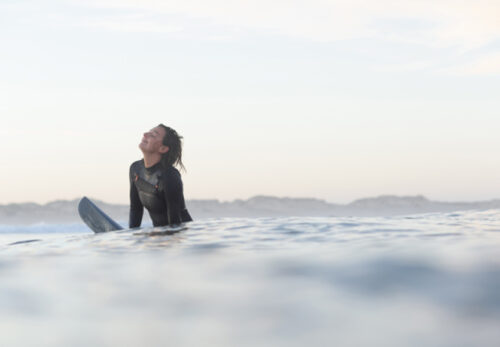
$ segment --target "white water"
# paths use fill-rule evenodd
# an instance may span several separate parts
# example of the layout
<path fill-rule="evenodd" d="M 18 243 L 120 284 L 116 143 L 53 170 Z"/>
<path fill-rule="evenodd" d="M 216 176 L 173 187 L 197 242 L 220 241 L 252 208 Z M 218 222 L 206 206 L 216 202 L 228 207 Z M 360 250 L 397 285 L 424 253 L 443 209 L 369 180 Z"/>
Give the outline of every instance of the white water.
<path fill-rule="evenodd" d="M 190 224 L 188 229 L 172 235 L 151 235 L 146 233 L 118 232 L 94 235 L 82 225 L 40 225 L 28 227 L 0 226 L 0 345 L 57 346 L 119 345 L 224 346 L 319 346 L 330 345 L 353 346 L 499 346 L 500 339 L 500 211 L 472 212 L 467 212 L 386 218 L 279 218 L 202 220 Z M 41 239 L 37 242 L 9 245 L 13 241 Z"/>

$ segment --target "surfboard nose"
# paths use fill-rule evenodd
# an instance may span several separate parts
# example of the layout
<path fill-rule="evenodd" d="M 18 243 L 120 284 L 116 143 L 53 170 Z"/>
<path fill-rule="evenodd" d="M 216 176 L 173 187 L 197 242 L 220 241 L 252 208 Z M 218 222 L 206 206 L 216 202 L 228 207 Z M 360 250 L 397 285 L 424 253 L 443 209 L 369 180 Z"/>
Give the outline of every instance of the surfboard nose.
<path fill-rule="evenodd" d="M 78 205 L 78 212 L 81 218 L 86 225 L 92 230 L 96 233 L 111 231 L 122 230 L 124 229 L 120 225 L 107 215 L 89 199 L 84 196 L 80 201 Z"/>

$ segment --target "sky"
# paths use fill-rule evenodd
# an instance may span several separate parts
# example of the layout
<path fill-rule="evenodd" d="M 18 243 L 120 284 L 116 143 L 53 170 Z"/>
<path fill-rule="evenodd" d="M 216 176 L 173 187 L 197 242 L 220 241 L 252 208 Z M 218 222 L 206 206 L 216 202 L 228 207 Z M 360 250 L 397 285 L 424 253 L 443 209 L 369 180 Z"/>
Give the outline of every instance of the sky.
<path fill-rule="evenodd" d="M 184 137 L 184 191 L 186 199 L 246 199 L 256 195 L 317 198 L 336 203 L 347 203 L 359 198 L 385 194 L 422 196 L 441 201 L 472 201 L 500 198 L 500 1 L 494 0 L 286 0 L 176 0 L 65 0 L 0 0 L 0 182 L 0 203 L 43 202 L 87 196 L 113 203 L 128 203 L 128 167 L 143 156 L 138 147 L 143 133 L 161 122 L 174 128 Z"/>

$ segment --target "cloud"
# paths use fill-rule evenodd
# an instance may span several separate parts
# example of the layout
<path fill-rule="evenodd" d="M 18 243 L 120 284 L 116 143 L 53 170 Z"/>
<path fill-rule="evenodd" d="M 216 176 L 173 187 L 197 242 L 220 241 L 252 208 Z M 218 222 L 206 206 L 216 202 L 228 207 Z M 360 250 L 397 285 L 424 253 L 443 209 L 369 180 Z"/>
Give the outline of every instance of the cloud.
<path fill-rule="evenodd" d="M 500 12 L 500 1 L 482 0 L 380 0 L 374 1 L 354 0 L 183 0 L 100 0 L 83 3 L 103 8 L 126 9 L 130 11 L 145 11 L 158 14 L 174 14 L 196 19 L 205 19 L 222 26 L 243 27 L 252 29 L 269 31 L 280 34 L 320 41 L 331 41 L 361 38 L 379 38 L 391 40 L 401 40 L 435 46 L 458 46 L 464 50 L 476 48 L 500 38 L 500 22 L 497 17 Z M 404 29 L 404 24 L 409 21 L 426 24 L 409 31 Z M 394 25 L 391 29 L 379 25 L 385 21 L 399 22 L 403 25 Z"/>
<path fill-rule="evenodd" d="M 477 58 L 475 61 L 452 67 L 444 71 L 453 75 L 464 76 L 491 76 L 493 75 L 500 76 L 500 52 L 499 52 Z"/>
<path fill-rule="evenodd" d="M 36 3 L 22 1 L 8 4 L 0 4 L 1 12 L 12 13 L 11 17 L 24 23 L 40 22 L 60 26 L 83 26 L 100 30 L 143 33 L 159 33 L 182 39 L 193 38 L 214 41 L 234 40 L 253 32 L 324 42 L 344 41 L 357 52 L 373 58 L 370 63 L 375 69 L 385 71 L 407 71 L 432 70 L 456 74 L 497 74 L 498 67 L 495 43 L 500 41 L 500 1 L 484 0 L 379 0 L 375 1 L 357 0 L 147 0 L 54 0 L 51 6 L 43 6 Z M 464 62 L 474 56 L 475 61 Z"/>
<path fill-rule="evenodd" d="M 111 16 L 107 16 L 88 19 L 81 24 L 89 27 L 100 28 L 112 31 L 145 33 L 174 33 L 181 32 L 184 28 L 179 25 L 174 25 L 143 15 L 115 15 Z"/>

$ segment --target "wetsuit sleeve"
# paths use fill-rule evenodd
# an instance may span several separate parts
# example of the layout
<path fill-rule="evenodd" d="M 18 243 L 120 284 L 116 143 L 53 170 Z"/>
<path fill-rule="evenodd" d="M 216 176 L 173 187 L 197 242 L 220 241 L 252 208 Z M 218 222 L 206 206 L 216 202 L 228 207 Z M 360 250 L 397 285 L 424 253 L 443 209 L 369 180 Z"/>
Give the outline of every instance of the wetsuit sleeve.
<path fill-rule="evenodd" d="M 167 180 L 164 182 L 165 186 L 164 195 L 165 193 L 165 200 L 167 203 L 167 208 L 168 224 L 178 224 L 184 222 L 193 221 L 187 210 L 185 204 L 183 193 L 183 186 L 181 178 L 179 172 L 173 172 L 167 175 Z"/>
<path fill-rule="evenodd" d="M 138 192 L 134 182 L 135 176 L 133 170 L 133 166 L 131 166 L 129 174 L 130 188 L 130 203 L 129 224 L 129 228 L 135 228 L 141 225 L 144 209 L 143 205 L 139 198 Z"/>

